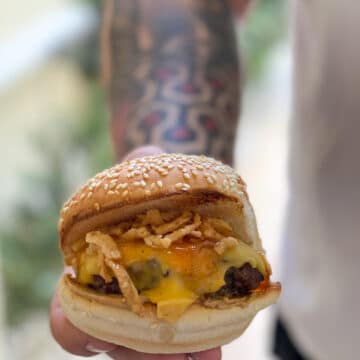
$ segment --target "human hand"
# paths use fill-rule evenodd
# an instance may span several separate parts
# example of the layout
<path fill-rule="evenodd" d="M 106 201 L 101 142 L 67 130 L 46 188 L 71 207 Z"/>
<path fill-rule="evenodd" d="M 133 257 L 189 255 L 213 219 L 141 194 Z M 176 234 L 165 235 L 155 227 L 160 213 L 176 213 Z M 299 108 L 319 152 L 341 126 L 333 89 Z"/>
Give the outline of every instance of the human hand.
<path fill-rule="evenodd" d="M 100 353 L 106 353 L 111 359 L 132 360 L 186 360 L 190 359 L 201 360 L 221 360 L 221 352 L 220 348 L 200 352 L 192 354 L 174 354 L 170 355 L 162 354 L 150 354 L 140 353 L 130 349 L 106 342 L 95 338 L 83 332 L 71 324 L 64 314 L 59 302 L 57 292 L 55 292 L 50 307 L 50 328 L 55 339 L 63 349 L 73 354 L 88 357 L 96 355 Z M 136 149 L 125 157 L 124 161 L 143 156 L 157 154 L 163 152 L 160 148 L 150 146 Z"/>

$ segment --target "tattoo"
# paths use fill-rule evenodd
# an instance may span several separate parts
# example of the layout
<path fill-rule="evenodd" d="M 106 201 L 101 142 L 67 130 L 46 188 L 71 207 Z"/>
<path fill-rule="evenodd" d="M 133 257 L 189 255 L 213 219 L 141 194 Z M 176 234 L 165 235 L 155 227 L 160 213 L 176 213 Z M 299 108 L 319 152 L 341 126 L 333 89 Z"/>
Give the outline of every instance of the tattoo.
<path fill-rule="evenodd" d="M 235 36 L 230 12 L 225 0 L 194 0 L 190 1 L 178 0 L 107 0 L 105 4 L 103 27 L 103 66 L 105 81 L 111 105 L 113 135 L 118 157 L 134 147 L 149 143 L 155 144 L 170 152 L 177 152 L 209 155 L 232 164 L 232 154 L 240 100 L 239 80 L 240 74 L 236 49 Z"/>

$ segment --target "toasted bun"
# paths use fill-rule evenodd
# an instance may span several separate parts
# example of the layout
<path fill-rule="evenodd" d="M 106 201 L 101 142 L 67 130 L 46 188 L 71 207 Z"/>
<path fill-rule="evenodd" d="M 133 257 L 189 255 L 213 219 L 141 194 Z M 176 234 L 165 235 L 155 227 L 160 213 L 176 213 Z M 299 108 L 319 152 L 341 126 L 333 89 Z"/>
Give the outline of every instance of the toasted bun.
<path fill-rule="evenodd" d="M 224 219 L 230 224 L 237 235 L 257 251 L 262 251 L 261 241 L 258 234 L 255 217 L 246 192 L 246 186 L 238 174 L 231 168 L 215 160 L 201 156 L 190 156 L 178 154 L 161 154 L 127 161 L 97 175 L 78 191 L 63 207 L 59 224 L 60 245 L 66 260 L 71 259 L 73 242 L 83 238 L 87 232 L 124 221 L 150 209 L 158 209 L 162 211 L 172 211 L 176 209 L 189 209 L 201 214 Z M 140 317 L 131 311 L 120 296 L 99 295 L 75 284 L 65 276 L 59 290 L 61 304 L 70 321 L 85 332 L 104 340 L 145 352 L 156 353 L 169 353 L 198 351 L 224 344 L 241 335 L 259 310 L 275 302 L 280 292 L 280 285 L 275 285 L 252 295 L 236 304 L 224 305 L 221 310 L 193 304 L 174 325 L 157 320 L 156 315 Z M 268 265 L 269 275 L 271 270 Z"/>
<path fill-rule="evenodd" d="M 261 243 L 258 235 L 256 223 L 252 208 L 249 202 L 245 184 L 241 178 L 232 168 L 213 159 L 202 156 L 193 156 L 178 154 L 160 154 L 136 159 L 119 164 L 97 175 L 91 179 L 65 203 L 60 215 L 59 228 L 60 245 L 65 254 L 71 252 L 71 246 L 73 242 L 83 237 L 86 233 L 102 226 L 114 224 L 132 217 L 137 214 L 155 207 L 161 210 L 187 208 L 223 218 L 230 222 L 242 240 L 252 245 L 257 250 L 261 250 Z"/>
<path fill-rule="evenodd" d="M 66 275 L 61 281 L 59 289 L 60 303 L 66 315 L 75 326 L 94 337 L 142 352 L 151 353 L 187 353 L 205 350 L 226 344 L 238 337 L 244 332 L 258 311 L 274 303 L 278 298 L 280 291 L 280 286 L 276 283 L 262 292 L 256 293 L 242 302 L 237 306 L 230 306 L 220 309 L 205 308 L 199 305 L 192 305 L 174 325 L 152 318 L 142 318 L 133 313 L 121 299 L 98 294 L 73 283 Z"/>

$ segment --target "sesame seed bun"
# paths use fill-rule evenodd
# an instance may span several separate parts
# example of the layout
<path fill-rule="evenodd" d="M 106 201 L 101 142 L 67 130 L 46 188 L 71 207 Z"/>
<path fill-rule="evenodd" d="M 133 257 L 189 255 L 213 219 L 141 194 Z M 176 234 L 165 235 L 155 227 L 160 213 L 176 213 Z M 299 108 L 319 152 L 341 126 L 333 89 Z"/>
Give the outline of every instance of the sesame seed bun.
<path fill-rule="evenodd" d="M 255 249 L 261 250 L 261 245 L 252 208 L 249 202 L 245 184 L 239 175 L 230 167 L 209 157 L 177 154 L 157 154 L 124 162 L 100 173 L 91 179 L 72 196 L 64 205 L 60 214 L 59 229 L 60 245 L 65 254 L 71 251 L 71 244 L 82 237 L 88 232 L 101 226 L 115 224 L 146 210 L 156 207 L 166 210 L 170 208 L 177 209 L 181 206 L 194 210 L 194 206 L 204 211 L 214 211 L 217 216 L 223 217 L 233 225 L 241 237 L 243 241 L 253 245 Z M 252 221 L 239 221 L 239 214 L 244 214 L 241 219 L 247 218 Z M 225 214 L 219 213 L 219 208 L 224 207 Z"/>
<path fill-rule="evenodd" d="M 246 185 L 238 174 L 231 168 L 213 159 L 202 156 L 191 156 L 179 154 L 160 154 L 127 161 L 103 172 L 88 181 L 64 206 L 61 212 L 59 224 L 60 245 L 66 262 L 69 266 L 73 253 L 72 243 L 85 237 L 86 233 L 133 218 L 137 215 L 151 209 L 166 211 L 177 209 L 188 209 L 197 213 L 226 220 L 241 240 L 247 243 L 257 251 L 263 252 L 254 214 L 246 192 Z M 190 307 L 175 324 L 164 323 L 155 317 L 156 308 L 153 304 L 153 314 L 141 317 L 132 312 L 121 296 L 100 295 L 75 283 L 65 275 L 60 284 L 59 295 L 61 304 L 70 321 L 85 332 L 96 337 L 143 352 L 156 353 L 170 353 L 198 351 L 225 344 L 241 335 L 258 311 L 275 302 L 280 293 L 280 284 L 275 284 L 236 303 L 222 304 L 221 309 L 207 307 L 197 304 Z M 269 275 L 271 270 L 267 264 Z"/>

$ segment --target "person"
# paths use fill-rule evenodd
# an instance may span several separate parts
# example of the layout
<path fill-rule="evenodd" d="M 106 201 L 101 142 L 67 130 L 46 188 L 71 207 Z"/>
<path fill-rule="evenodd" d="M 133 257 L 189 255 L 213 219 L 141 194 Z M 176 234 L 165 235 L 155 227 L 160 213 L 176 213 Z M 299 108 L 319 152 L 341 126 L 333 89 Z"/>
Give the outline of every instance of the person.
<path fill-rule="evenodd" d="M 352 359 L 360 336 L 360 317 L 357 302 L 360 292 L 357 282 L 357 256 L 359 249 L 357 216 L 360 212 L 360 168 L 357 157 L 360 152 L 360 144 L 358 140 L 360 104 L 356 97 L 360 86 L 360 49 L 355 40 L 359 30 L 358 19 L 360 4 L 350 0 L 330 0 L 298 1 L 293 2 L 294 15 L 294 52 L 295 60 L 293 120 L 290 131 L 291 149 L 289 158 L 290 189 L 283 254 L 283 291 L 275 333 L 274 351 L 279 358 L 287 360 L 316 359 Z M 118 159 L 131 149 L 146 143 L 155 143 L 170 152 L 204 153 L 232 165 L 235 130 L 240 109 L 238 105 L 243 77 L 236 53 L 236 46 L 231 17 L 233 11 L 243 16 L 249 0 L 172 0 L 120 0 L 107 2 L 104 14 L 103 50 L 104 80 L 111 100 L 113 141 Z M 112 358 L 147 359 L 187 359 L 185 354 L 170 356 L 144 355 L 90 338 L 73 328 L 65 318 L 54 295 L 51 313 L 51 324 L 55 338 L 67 351 L 88 356 L 95 354 L 91 349 L 107 350 Z M 206 360 L 221 358 L 220 348 L 191 356 Z M 152 148 L 142 148 L 132 156 L 159 150 Z M 85 344 L 92 344 L 87 350 Z"/>
<path fill-rule="evenodd" d="M 239 111 L 240 85 L 240 72 L 231 9 L 228 3 L 222 0 L 106 0 L 104 4 L 102 31 L 102 60 L 104 85 L 108 92 L 111 114 L 111 130 L 116 158 L 120 162 L 130 150 L 139 148 L 125 157 L 128 159 L 162 151 L 194 154 L 206 154 L 232 165 L 235 133 Z M 209 360 L 219 360 L 222 352 L 219 348 L 194 354 L 160 355 L 142 354 L 95 339 L 79 331 L 66 319 L 55 294 L 50 309 L 50 323 L 53 336 L 64 349 L 76 355 L 89 356 L 105 351 L 113 359 L 174 360 L 186 359 Z M 151 143 L 159 146 L 163 149 L 151 147 L 137 147 Z"/>

